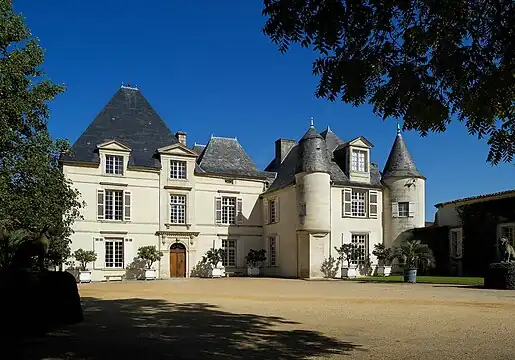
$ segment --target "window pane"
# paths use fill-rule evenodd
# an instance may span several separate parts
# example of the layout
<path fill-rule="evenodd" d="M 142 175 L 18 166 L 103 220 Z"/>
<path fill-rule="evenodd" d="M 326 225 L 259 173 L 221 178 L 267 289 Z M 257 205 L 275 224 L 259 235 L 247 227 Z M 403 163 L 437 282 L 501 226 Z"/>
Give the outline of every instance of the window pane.
<path fill-rule="evenodd" d="M 353 264 L 364 264 L 365 262 L 366 256 L 368 252 L 367 250 L 368 240 L 367 242 L 368 236 L 367 234 L 352 234 L 351 240 L 351 244 L 356 247 L 362 249 L 362 252 L 360 256 L 356 258 L 353 258 L 351 262 Z"/>
<path fill-rule="evenodd" d="M 185 161 L 181 161 L 171 160 L 170 163 L 170 178 L 175 179 L 186 179 L 186 163 Z"/>
<path fill-rule="evenodd" d="M 234 197 L 223 197 L 222 200 L 222 223 L 225 224 L 235 224 L 236 214 L 236 198 Z"/>
<path fill-rule="evenodd" d="M 170 195 L 171 203 L 171 216 L 170 220 L 172 224 L 186 224 L 186 195 Z"/>

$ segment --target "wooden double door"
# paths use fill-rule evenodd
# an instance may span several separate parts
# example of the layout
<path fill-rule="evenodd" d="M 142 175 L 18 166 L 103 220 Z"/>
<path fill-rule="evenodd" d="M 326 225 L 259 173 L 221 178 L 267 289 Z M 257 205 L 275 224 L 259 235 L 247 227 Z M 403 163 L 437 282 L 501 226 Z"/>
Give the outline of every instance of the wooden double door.
<path fill-rule="evenodd" d="M 170 248 L 170 277 L 186 277 L 186 249 L 184 245 L 180 243 L 173 243 Z"/>

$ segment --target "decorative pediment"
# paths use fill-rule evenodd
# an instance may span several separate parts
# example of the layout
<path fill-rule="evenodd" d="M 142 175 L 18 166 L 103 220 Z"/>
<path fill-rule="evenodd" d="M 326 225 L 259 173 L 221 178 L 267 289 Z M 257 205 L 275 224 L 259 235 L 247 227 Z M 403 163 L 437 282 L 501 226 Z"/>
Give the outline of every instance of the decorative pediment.
<path fill-rule="evenodd" d="M 183 156 L 190 157 L 197 157 L 198 155 L 197 153 L 185 146 L 179 143 L 177 143 L 175 144 L 160 148 L 156 151 L 160 154 L 164 155 L 168 155 Z"/>
<path fill-rule="evenodd" d="M 131 151 L 131 149 L 125 145 L 115 140 L 111 140 L 98 145 L 97 146 L 98 149 L 114 151 L 129 152 Z"/>
<path fill-rule="evenodd" d="M 373 144 L 364 137 L 362 136 L 360 136 L 348 142 L 349 147 L 350 146 L 361 147 L 368 148 L 369 149 L 373 147 Z"/>

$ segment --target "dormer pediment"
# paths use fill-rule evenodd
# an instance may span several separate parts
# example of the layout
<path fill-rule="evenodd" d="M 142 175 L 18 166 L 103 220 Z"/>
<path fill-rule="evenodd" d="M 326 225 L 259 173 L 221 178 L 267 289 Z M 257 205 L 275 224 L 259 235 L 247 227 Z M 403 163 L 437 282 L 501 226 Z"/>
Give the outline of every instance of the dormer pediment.
<path fill-rule="evenodd" d="M 97 148 L 103 150 L 115 151 L 124 152 L 130 152 L 131 150 L 130 148 L 123 144 L 115 140 L 111 140 L 97 145 Z"/>
<path fill-rule="evenodd" d="M 348 146 L 359 147 L 370 149 L 373 147 L 373 144 L 364 137 L 362 136 L 360 136 L 348 142 Z"/>
<path fill-rule="evenodd" d="M 172 155 L 177 156 L 194 157 L 198 157 L 198 154 L 194 152 L 194 151 L 183 145 L 179 143 L 178 143 L 167 146 L 158 149 L 157 152 L 162 155 Z"/>

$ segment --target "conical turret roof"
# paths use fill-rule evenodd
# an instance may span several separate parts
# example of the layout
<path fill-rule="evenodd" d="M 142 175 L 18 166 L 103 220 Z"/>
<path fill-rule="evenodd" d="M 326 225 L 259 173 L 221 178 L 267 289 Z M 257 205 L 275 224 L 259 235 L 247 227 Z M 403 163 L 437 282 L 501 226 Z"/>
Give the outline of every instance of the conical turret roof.
<path fill-rule="evenodd" d="M 401 133 L 400 127 L 398 124 L 397 134 L 382 175 L 383 178 L 394 177 L 412 177 L 425 178 L 417 168 L 409 153 L 406 145 Z"/>
<path fill-rule="evenodd" d="M 299 141 L 299 162 L 295 173 L 308 172 L 324 172 L 329 173 L 329 161 L 326 144 L 325 140 L 315 128 L 312 119 L 310 127 Z"/>

